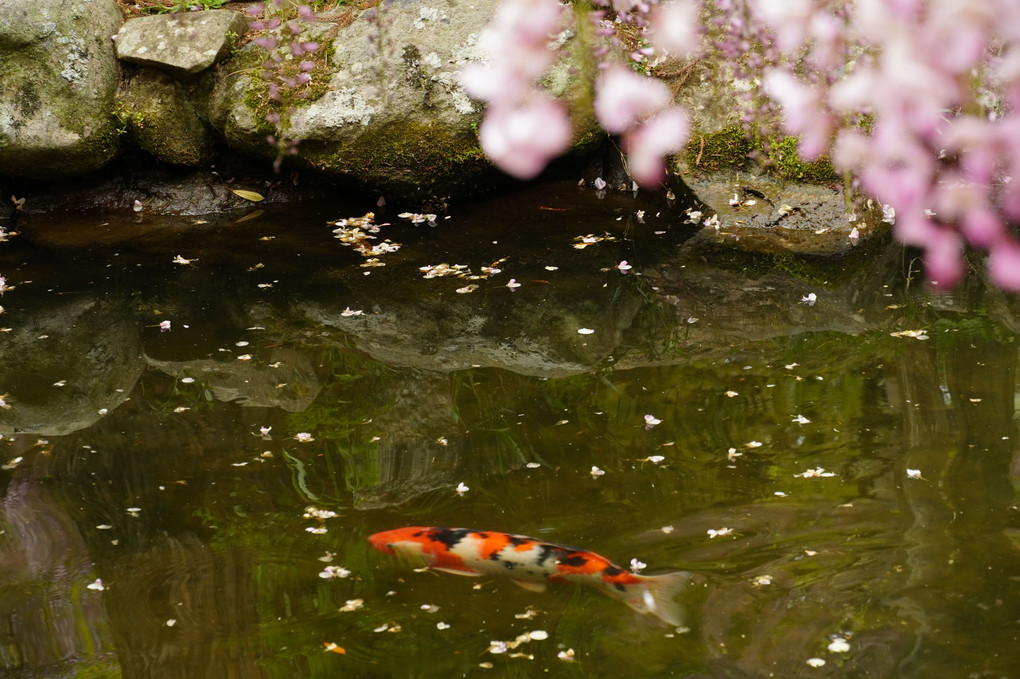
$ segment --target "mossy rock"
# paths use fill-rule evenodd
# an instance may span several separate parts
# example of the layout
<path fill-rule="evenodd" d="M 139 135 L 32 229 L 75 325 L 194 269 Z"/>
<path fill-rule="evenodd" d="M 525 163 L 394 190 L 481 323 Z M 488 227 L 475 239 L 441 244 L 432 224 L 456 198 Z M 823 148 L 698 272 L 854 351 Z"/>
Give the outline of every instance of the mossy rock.
<path fill-rule="evenodd" d="M 174 165 L 196 167 L 203 165 L 211 160 L 216 145 L 211 131 L 202 119 L 194 103 L 195 97 L 177 80 L 157 70 L 143 67 L 123 82 L 118 93 L 118 102 L 115 112 L 130 143 L 162 162 Z"/>
<path fill-rule="evenodd" d="M 476 39 L 497 10 L 499 0 L 465 3 L 458 0 L 438 0 L 427 7 L 416 4 L 398 4 L 385 8 L 385 38 L 380 47 L 378 23 L 365 12 L 345 11 L 308 26 L 302 40 L 313 38 L 324 46 L 315 53 L 311 84 L 280 91 L 261 81 L 266 52 L 251 42 L 222 67 L 210 99 L 209 118 L 231 147 L 247 154 L 269 157 L 307 167 L 347 183 L 385 194 L 387 198 L 417 201 L 475 194 L 491 188 L 502 176 L 485 157 L 478 144 L 477 132 L 482 120 L 482 105 L 471 100 L 460 86 L 459 71 L 463 65 L 485 59 Z M 544 90 L 574 113 L 572 154 L 593 150 L 604 136 L 596 126 L 589 103 L 590 92 L 578 84 L 588 46 L 572 39 L 564 48 L 575 57 L 557 61 L 543 81 Z M 272 68 L 282 72 L 288 62 L 284 59 Z"/>
<path fill-rule="evenodd" d="M 0 12 L 4 19 L 0 21 L 0 110 L 6 119 L 0 126 L 0 172 L 12 176 L 46 179 L 77 175 L 98 169 L 114 158 L 120 147 L 112 112 L 119 75 L 119 69 L 110 36 L 116 32 L 122 21 L 120 10 L 113 0 L 59 2 L 55 0 L 10 0 Z"/>

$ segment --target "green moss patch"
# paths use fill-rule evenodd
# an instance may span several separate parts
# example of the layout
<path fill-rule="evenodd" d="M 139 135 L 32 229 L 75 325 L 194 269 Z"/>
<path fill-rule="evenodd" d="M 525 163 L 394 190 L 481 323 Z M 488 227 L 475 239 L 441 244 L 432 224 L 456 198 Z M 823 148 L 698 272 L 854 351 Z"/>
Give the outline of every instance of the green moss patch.
<path fill-rule="evenodd" d="M 841 177 L 836 172 L 830 162 L 825 158 L 810 162 L 802 161 L 797 152 L 798 139 L 794 137 L 770 137 L 761 144 L 765 168 L 767 172 L 786 180 L 817 184 L 827 184 L 841 181 Z"/>
<path fill-rule="evenodd" d="M 466 176 L 474 175 L 479 166 L 491 167 L 473 135 L 456 135 L 444 127 L 412 122 L 389 124 L 376 134 L 364 136 L 356 141 L 338 146 L 319 146 L 310 141 L 301 145 L 301 157 L 320 170 L 332 174 L 355 177 L 370 184 L 403 192 L 432 191 L 448 191 Z"/>
<path fill-rule="evenodd" d="M 751 165 L 750 155 L 754 150 L 754 146 L 741 128 L 734 126 L 713 134 L 693 134 L 683 154 L 683 158 L 690 171 L 717 172 L 729 172 L 745 170 Z"/>
<path fill-rule="evenodd" d="M 735 126 L 710 134 L 693 134 L 682 156 L 684 162 L 690 172 L 722 173 L 745 171 L 758 167 L 768 174 L 784 180 L 818 184 L 827 184 L 841 181 L 841 177 L 826 158 L 811 162 L 804 162 L 797 154 L 798 138 L 790 137 L 749 135 L 740 127 Z"/>

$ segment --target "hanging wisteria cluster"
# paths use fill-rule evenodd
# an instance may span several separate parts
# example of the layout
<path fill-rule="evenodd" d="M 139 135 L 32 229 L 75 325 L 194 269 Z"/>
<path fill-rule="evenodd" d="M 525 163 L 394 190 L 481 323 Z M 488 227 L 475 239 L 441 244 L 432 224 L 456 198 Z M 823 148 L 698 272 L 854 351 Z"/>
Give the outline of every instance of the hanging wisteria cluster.
<path fill-rule="evenodd" d="M 954 285 L 966 272 L 964 256 L 967 247 L 987 251 L 990 278 L 1005 290 L 1020 291 L 1020 248 L 1012 228 L 1020 219 L 1020 4 L 1014 0 L 717 0 L 703 4 L 697 0 L 596 0 L 596 7 L 585 13 L 576 2 L 573 11 L 594 24 L 596 32 L 611 38 L 623 24 L 640 31 L 643 46 L 626 61 L 612 59 L 605 47 L 592 50 L 600 69 L 595 81 L 594 116 L 609 133 L 620 134 L 634 180 L 654 187 L 664 177 L 664 159 L 687 143 L 690 120 L 661 81 L 636 72 L 632 65 L 658 54 L 726 59 L 732 73 L 750 83 L 748 122 L 770 104 L 781 107 L 784 131 L 799 138 L 798 152 L 806 161 L 828 156 L 837 170 L 853 177 L 863 192 L 881 202 L 895 219 L 898 240 L 923 249 L 929 279 L 940 288 Z M 568 111 L 538 84 L 549 66 L 563 55 L 557 49 L 568 26 L 566 6 L 555 0 L 505 0 L 481 41 L 492 56 L 488 64 L 466 67 L 462 81 L 469 94 L 487 103 L 486 117 L 479 131 L 482 147 L 497 166 L 520 178 L 533 177 L 570 145 Z"/>

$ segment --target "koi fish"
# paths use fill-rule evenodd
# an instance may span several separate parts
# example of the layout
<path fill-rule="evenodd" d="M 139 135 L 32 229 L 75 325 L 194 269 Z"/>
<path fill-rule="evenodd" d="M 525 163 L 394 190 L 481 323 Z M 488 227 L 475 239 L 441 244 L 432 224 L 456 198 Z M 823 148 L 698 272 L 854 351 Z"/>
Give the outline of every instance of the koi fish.
<path fill-rule="evenodd" d="M 692 575 L 686 571 L 654 576 L 642 576 L 623 569 L 602 556 L 590 551 L 544 542 L 534 538 L 491 531 L 481 531 L 459 528 L 407 527 L 373 534 L 368 539 L 374 548 L 384 553 L 398 556 L 409 562 L 443 572 L 466 576 L 498 575 L 507 576 L 517 585 L 532 591 L 545 591 L 547 583 L 574 582 L 592 586 L 643 614 L 652 614 L 669 625 L 678 626 L 683 624 L 683 608 L 673 598 L 691 583 Z"/>

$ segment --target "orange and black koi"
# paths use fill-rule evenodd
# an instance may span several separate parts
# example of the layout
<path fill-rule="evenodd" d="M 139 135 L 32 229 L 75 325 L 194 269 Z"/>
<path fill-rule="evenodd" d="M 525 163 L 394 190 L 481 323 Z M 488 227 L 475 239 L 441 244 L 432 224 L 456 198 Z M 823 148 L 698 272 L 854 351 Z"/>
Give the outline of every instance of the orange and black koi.
<path fill-rule="evenodd" d="M 655 576 L 643 576 L 627 571 L 594 552 L 545 542 L 527 536 L 459 528 L 407 527 L 378 533 L 368 537 L 372 546 L 383 553 L 397 555 L 415 564 L 450 573 L 470 576 L 493 575 L 507 576 L 517 585 L 533 591 L 543 591 L 548 583 L 575 582 L 592 586 L 643 614 L 652 614 L 668 624 L 678 626 L 683 625 L 683 608 L 673 599 L 693 580 L 690 573 L 678 572 Z"/>

